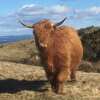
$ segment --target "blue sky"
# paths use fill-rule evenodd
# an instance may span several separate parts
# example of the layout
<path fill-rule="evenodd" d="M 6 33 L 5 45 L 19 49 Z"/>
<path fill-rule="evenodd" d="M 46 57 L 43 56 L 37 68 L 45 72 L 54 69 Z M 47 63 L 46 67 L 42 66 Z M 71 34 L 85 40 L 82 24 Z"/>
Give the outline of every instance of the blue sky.
<path fill-rule="evenodd" d="M 72 26 L 78 29 L 79 28 L 81 28 L 93 25 L 98 26 L 100 26 L 100 0 L 0 0 L 0 36 L 3 35 L 13 35 L 28 34 L 32 34 L 32 31 L 28 29 L 26 29 L 19 24 L 18 21 L 19 18 L 23 20 L 24 22 L 29 23 L 34 23 L 44 18 L 47 18 L 54 22 L 56 22 L 62 19 L 67 16 L 68 18 L 64 24 L 67 25 Z"/>

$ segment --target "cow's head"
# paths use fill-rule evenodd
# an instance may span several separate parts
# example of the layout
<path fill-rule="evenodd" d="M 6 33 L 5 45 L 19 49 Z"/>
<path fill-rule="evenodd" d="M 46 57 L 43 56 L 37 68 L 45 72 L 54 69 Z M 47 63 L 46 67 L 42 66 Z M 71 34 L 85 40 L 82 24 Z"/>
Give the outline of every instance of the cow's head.
<path fill-rule="evenodd" d="M 48 20 L 46 19 L 38 22 L 32 25 L 27 25 L 22 22 L 19 20 L 20 23 L 27 28 L 31 28 L 35 31 L 33 32 L 35 36 L 38 40 L 38 43 L 43 47 L 47 47 L 48 41 L 49 41 L 49 37 L 50 33 L 52 33 L 56 27 L 62 24 L 66 19 L 65 17 L 63 20 L 55 24 L 54 24 Z"/>

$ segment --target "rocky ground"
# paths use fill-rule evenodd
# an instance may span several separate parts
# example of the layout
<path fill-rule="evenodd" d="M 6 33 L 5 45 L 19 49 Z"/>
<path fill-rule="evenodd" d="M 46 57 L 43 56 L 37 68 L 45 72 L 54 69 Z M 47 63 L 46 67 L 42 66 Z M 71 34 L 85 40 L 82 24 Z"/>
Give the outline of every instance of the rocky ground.
<path fill-rule="evenodd" d="M 45 76 L 45 75 L 44 71 L 42 67 L 38 66 L 27 65 L 14 63 L 8 62 L 0 62 L 0 100 L 100 100 L 100 74 L 98 73 L 91 73 L 93 72 L 88 73 L 79 71 L 77 73 L 77 82 L 75 83 L 67 82 L 66 80 L 64 89 L 66 94 L 64 95 L 58 95 L 52 92 L 50 88 L 50 86 Z"/>

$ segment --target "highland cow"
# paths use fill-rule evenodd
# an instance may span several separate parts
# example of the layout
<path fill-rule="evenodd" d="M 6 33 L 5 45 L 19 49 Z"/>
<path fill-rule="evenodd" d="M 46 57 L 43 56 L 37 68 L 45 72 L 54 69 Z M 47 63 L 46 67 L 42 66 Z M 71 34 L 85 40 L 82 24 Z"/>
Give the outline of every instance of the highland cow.
<path fill-rule="evenodd" d="M 75 29 L 72 28 L 67 26 L 60 26 L 65 20 L 66 18 L 59 22 L 60 23 L 53 24 L 48 20 L 46 19 L 32 25 L 26 25 L 20 21 L 21 24 L 28 28 L 32 28 L 34 30 L 33 33 L 35 38 L 36 46 L 37 46 L 40 53 L 41 60 L 45 70 L 46 74 L 47 77 L 51 85 L 52 90 L 55 92 L 60 94 L 63 93 L 64 84 L 65 80 L 66 80 L 70 77 L 71 82 L 76 80 L 76 71 L 81 60 L 83 53 L 83 49 L 82 44 L 78 35 Z"/>

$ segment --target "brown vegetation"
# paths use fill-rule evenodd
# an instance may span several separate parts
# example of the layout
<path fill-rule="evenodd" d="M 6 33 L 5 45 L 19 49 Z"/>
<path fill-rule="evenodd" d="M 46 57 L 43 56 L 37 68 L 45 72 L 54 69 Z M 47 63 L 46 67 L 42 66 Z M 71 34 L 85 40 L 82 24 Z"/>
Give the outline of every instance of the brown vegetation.
<path fill-rule="evenodd" d="M 84 47 L 84 59 L 89 61 L 96 62 L 100 60 L 100 27 L 96 27 L 93 26 L 89 27 L 82 29 L 79 30 L 79 33 L 81 37 L 82 42 Z"/>

